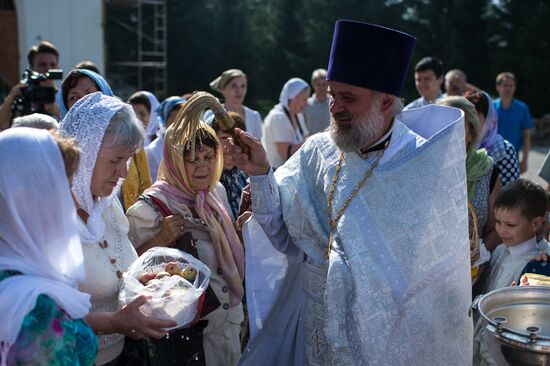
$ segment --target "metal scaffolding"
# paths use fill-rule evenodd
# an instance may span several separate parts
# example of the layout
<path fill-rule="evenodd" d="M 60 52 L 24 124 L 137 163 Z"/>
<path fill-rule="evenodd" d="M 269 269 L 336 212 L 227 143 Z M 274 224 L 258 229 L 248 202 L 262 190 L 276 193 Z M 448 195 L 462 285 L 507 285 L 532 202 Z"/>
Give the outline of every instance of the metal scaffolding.
<path fill-rule="evenodd" d="M 160 98 L 165 97 L 167 90 L 167 6 L 165 0 L 105 0 L 105 16 L 108 34 L 106 38 L 116 44 L 117 50 L 109 50 L 111 45 L 107 43 L 107 73 L 109 78 L 119 92 L 120 96 L 124 98 L 134 91 L 141 90 L 147 90 L 152 92 Z"/>

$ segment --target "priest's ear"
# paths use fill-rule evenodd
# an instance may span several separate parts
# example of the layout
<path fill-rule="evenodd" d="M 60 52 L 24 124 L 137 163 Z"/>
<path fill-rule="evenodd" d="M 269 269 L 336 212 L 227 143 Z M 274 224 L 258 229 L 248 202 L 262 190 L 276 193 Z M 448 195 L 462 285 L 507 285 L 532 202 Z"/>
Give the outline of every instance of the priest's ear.
<path fill-rule="evenodd" d="M 396 96 L 385 93 L 384 93 L 382 97 L 382 101 L 380 109 L 380 112 L 385 113 L 386 113 L 392 108 L 397 97 Z"/>

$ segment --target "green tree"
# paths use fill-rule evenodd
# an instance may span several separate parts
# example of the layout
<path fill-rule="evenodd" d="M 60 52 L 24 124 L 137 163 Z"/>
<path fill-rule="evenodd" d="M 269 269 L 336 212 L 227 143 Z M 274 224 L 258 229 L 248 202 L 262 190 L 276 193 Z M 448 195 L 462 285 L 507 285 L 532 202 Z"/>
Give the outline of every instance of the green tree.
<path fill-rule="evenodd" d="M 411 34 L 417 38 L 417 42 L 410 74 L 406 89 L 406 94 L 408 101 L 418 97 L 417 93 L 414 87 L 413 66 L 417 61 L 426 56 L 437 56 L 443 61 L 446 70 L 457 68 L 463 70 L 467 75 L 469 81 L 481 87 L 487 85 L 490 68 L 488 61 L 483 55 L 487 55 L 487 41 L 490 36 L 487 25 L 490 17 L 490 0 L 441 0 L 437 1 L 419 0 L 405 0 L 403 17 L 406 22 L 404 28 Z"/>
<path fill-rule="evenodd" d="M 536 116 L 548 111 L 543 100 L 550 90 L 550 74 L 545 73 L 550 55 L 548 28 L 550 21 L 550 3 L 544 0 L 344 0 L 202 0 L 168 0 L 168 94 L 181 94 L 195 90 L 209 90 L 208 83 L 223 71 L 230 68 L 241 68 L 248 75 L 249 89 L 246 104 L 259 109 L 265 114 L 276 102 L 283 83 L 294 75 L 308 81 L 312 71 L 319 67 L 327 67 L 334 26 L 336 19 L 350 19 L 378 24 L 402 30 L 416 37 L 417 44 L 403 95 L 409 100 L 417 97 L 412 70 L 415 63 L 424 56 L 431 55 L 441 58 L 447 68 L 461 68 L 468 76 L 468 81 L 494 94 L 494 78 L 498 72 L 508 70 L 518 74 L 518 96 L 527 102 Z M 136 51 L 131 35 L 122 31 L 112 32 L 107 29 L 109 60 L 124 59 Z M 108 19 L 132 17 L 131 13 L 107 9 Z"/>

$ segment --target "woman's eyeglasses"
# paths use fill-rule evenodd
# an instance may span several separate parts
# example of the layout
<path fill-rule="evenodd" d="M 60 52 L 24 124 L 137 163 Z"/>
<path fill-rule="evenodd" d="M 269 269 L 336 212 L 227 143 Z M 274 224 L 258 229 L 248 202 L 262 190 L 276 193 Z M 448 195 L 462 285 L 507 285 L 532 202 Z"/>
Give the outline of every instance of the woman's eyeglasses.
<path fill-rule="evenodd" d="M 185 162 L 193 166 L 197 166 L 203 164 L 208 165 L 215 161 L 215 156 L 207 156 L 203 159 L 199 159 L 197 156 L 194 160 L 189 159 L 185 159 Z"/>

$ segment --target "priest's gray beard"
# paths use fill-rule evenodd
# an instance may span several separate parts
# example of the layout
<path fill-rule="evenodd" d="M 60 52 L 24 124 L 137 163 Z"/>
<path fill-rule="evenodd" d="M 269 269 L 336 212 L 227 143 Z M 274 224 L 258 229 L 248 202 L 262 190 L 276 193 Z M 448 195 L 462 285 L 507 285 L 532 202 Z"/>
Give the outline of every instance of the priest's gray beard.
<path fill-rule="evenodd" d="M 357 151 L 368 147 L 374 143 L 380 138 L 384 124 L 384 117 L 379 111 L 382 102 L 382 98 L 377 98 L 373 100 L 370 108 L 363 116 L 353 119 L 349 125 L 338 125 L 336 121 L 341 119 L 346 120 L 352 118 L 348 112 L 342 112 L 331 115 L 331 123 L 329 129 L 331 137 L 339 149 L 345 152 Z"/>

